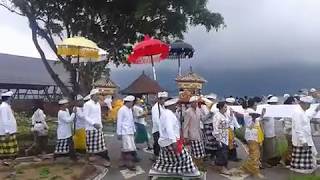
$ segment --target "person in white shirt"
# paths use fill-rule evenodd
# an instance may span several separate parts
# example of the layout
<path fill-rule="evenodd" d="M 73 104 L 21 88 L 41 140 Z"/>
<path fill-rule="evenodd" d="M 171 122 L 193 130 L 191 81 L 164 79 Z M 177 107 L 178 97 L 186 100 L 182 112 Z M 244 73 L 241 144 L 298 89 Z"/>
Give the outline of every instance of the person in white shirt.
<path fill-rule="evenodd" d="M 216 157 L 215 164 L 218 168 L 219 173 L 229 175 L 231 174 L 227 171 L 228 162 L 228 158 L 229 148 L 228 149 L 229 141 L 229 128 L 230 128 L 228 115 L 226 114 L 227 112 L 228 107 L 225 101 L 217 103 L 217 108 L 220 110 L 214 115 L 213 120 L 213 135 L 219 143 L 219 146 L 216 152 Z"/>
<path fill-rule="evenodd" d="M 275 118 L 273 117 L 266 117 L 264 118 L 263 119 L 262 124 L 264 135 L 263 147 L 262 152 L 262 166 L 265 167 L 271 167 L 275 165 L 277 160 L 275 159 L 278 159 L 276 151 L 276 143 Z M 278 97 L 272 96 L 274 97 L 270 97 L 267 101 L 268 105 L 277 105 L 279 101 Z"/>
<path fill-rule="evenodd" d="M 90 97 L 91 99 L 84 104 L 83 109 L 86 122 L 86 151 L 90 156 L 96 155 L 100 156 L 106 160 L 106 161 L 103 166 L 110 166 L 110 159 L 108 154 L 108 150 L 106 146 L 104 135 L 102 128 L 103 128 L 102 121 L 101 106 L 99 102 L 99 90 L 97 89 L 92 89 L 90 93 Z"/>
<path fill-rule="evenodd" d="M 247 103 L 247 106 L 244 115 L 245 127 L 246 125 L 245 134 L 245 139 L 247 143 L 249 149 L 249 153 L 248 157 L 242 165 L 241 164 L 240 170 L 251 175 L 261 179 L 265 178 L 264 177 L 260 172 L 260 145 L 261 147 L 263 137 L 260 137 L 262 133 L 259 120 L 260 122 L 262 118 L 263 118 L 265 113 L 265 109 L 263 109 L 262 113 L 256 112 L 257 106 L 257 102 L 254 98 L 250 98 Z"/>
<path fill-rule="evenodd" d="M 314 103 L 320 103 L 319 95 L 319 91 L 317 89 L 313 88 L 312 87 L 309 91 L 308 95 L 314 98 Z M 313 131 L 313 135 L 315 136 L 319 136 L 320 134 L 320 124 L 316 123 L 315 122 L 312 126 L 314 127 L 312 127 Z"/>
<path fill-rule="evenodd" d="M 108 109 L 108 111 L 112 110 L 112 103 L 113 99 L 112 96 L 109 95 L 108 94 L 104 100 L 104 102 Z"/>
<path fill-rule="evenodd" d="M 65 99 L 63 99 L 59 101 L 60 110 L 58 112 L 58 118 L 57 137 L 57 141 L 54 154 L 54 159 L 61 156 L 68 155 L 72 160 L 76 160 L 77 159 L 74 148 L 74 143 L 72 137 L 72 128 L 73 122 L 75 118 L 75 113 L 76 109 L 74 109 L 74 112 L 70 115 L 68 108 L 69 106 L 69 100 Z"/>
<path fill-rule="evenodd" d="M 123 100 L 125 104 L 119 109 L 117 117 L 117 134 L 120 139 L 121 139 L 122 143 L 122 151 L 121 149 L 122 154 L 121 154 L 124 165 L 126 167 L 130 170 L 136 170 L 134 163 L 134 161 L 136 153 L 136 147 L 134 139 L 134 134 L 136 131 L 134 123 L 134 119 L 132 111 L 132 109 L 135 98 L 134 96 L 128 95 L 130 96 L 126 96 Z"/>
<path fill-rule="evenodd" d="M 133 108 L 133 114 L 136 127 L 136 132 L 137 130 L 135 137 L 135 142 L 138 144 L 147 143 L 147 150 L 152 150 L 151 146 L 149 142 L 149 138 L 146 126 L 147 124 L 145 119 L 147 115 L 147 114 L 146 110 L 142 107 L 143 100 L 139 98 L 136 98 L 135 101 Z"/>
<path fill-rule="evenodd" d="M 209 95 L 204 96 L 211 101 L 212 101 L 212 103 L 209 109 L 211 109 L 210 110 L 206 117 L 202 118 L 202 119 L 204 126 L 204 141 L 206 154 L 212 161 L 215 157 L 215 155 L 218 148 L 218 144 L 215 138 L 212 133 L 213 131 L 213 116 L 219 111 L 216 106 L 217 104 L 217 95 L 213 94 L 209 94 Z"/>
<path fill-rule="evenodd" d="M 16 120 L 12 111 L 11 107 L 13 92 L 9 91 L 8 92 L 2 93 L 1 96 L 2 102 L 0 106 L 0 159 L 6 159 L 11 158 L 11 159 L 16 157 L 19 150 L 18 147 L 17 138 L 16 140 L 17 126 Z"/>
<path fill-rule="evenodd" d="M 285 153 L 284 153 L 282 158 L 280 162 L 282 165 L 286 166 L 290 166 L 291 162 L 292 148 L 292 118 L 288 117 L 284 117 L 286 118 L 282 118 L 283 126 L 283 130 L 287 140 L 288 146 Z M 295 97 L 291 96 L 287 98 L 284 103 L 285 104 L 289 105 L 290 104 L 297 104 L 297 101 Z"/>
<path fill-rule="evenodd" d="M 166 109 L 163 110 L 161 114 L 159 128 L 160 137 L 159 138 L 160 151 L 160 155 L 156 161 L 152 166 L 152 170 L 156 173 L 161 173 L 178 175 L 183 176 L 195 176 L 195 177 L 200 175 L 199 171 L 193 162 L 192 158 L 186 149 L 183 145 L 183 143 L 180 138 L 180 123 L 175 114 L 176 110 L 176 104 L 178 103 L 178 99 L 174 98 L 166 101 L 164 105 Z"/>
<path fill-rule="evenodd" d="M 317 151 L 314 144 L 312 137 L 310 120 L 317 114 L 320 109 L 320 104 L 315 108 L 310 108 L 310 104 L 313 103 L 313 98 L 310 96 L 301 96 L 299 102 L 300 108 L 296 109 L 293 115 L 292 120 L 292 141 L 293 147 L 292 151 L 291 170 L 300 173 L 305 173 L 307 174 L 312 173 L 316 170 L 317 166 L 316 159 Z"/>
<path fill-rule="evenodd" d="M 199 107 L 198 105 L 200 112 L 200 126 L 203 139 L 203 141 L 205 140 L 204 137 L 205 132 L 204 129 L 204 122 L 205 120 L 208 116 L 210 112 L 208 107 L 206 103 L 208 103 L 209 100 L 204 98 L 205 97 L 201 97 L 199 101 Z M 211 104 L 212 104 L 211 100 L 210 103 Z"/>
<path fill-rule="evenodd" d="M 34 112 L 31 119 L 32 120 L 31 127 L 31 131 L 34 135 L 34 143 L 31 147 L 26 150 L 25 151 L 26 155 L 28 155 L 31 150 L 36 149 L 36 154 L 40 154 L 41 153 L 42 155 L 46 154 L 46 150 L 48 141 L 48 132 L 49 128 L 46 122 L 46 116 L 43 111 L 44 107 L 43 106 L 43 102 L 39 100 L 39 101 L 36 102 L 34 107 L 33 110 Z"/>
<path fill-rule="evenodd" d="M 207 116 L 208 116 L 209 112 L 209 110 L 205 102 L 202 98 L 200 98 L 198 107 L 200 111 L 200 127 L 202 135 L 203 138 L 204 136 L 204 123 L 203 123 Z"/>
<path fill-rule="evenodd" d="M 85 132 L 86 125 L 86 121 L 83 107 L 84 105 L 84 100 L 83 96 L 79 95 L 77 95 L 76 98 L 75 106 L 76 110 L 75 121 L 75 132 L 73 138 L 75 146 L 75 150 L 80 153 L 85 153 L 86 151 L 86 130 Z"/>
<path fill-rule="evenodd" d="M 154 143 L 153 146 L 154 156 L 151 160 L 155 161 L 159 155 L 160 149 L 160 147 L 158 143 L 159 135 L 159 125 L 160 121 L 159 121 L 163 107 L 164 102 L 168 97 L 168 93 L 166 92 L 159 92 L 157 95 L 157 101 L 152 108 L 152 112 L 151 110 L 152 116 L 152 131 Z"/>
<path fill-rule="evenodd" d="M 192 96 L 189 101 L 190 102 L 190 106 L 187 110 L 185 114 L 183 125 L 183 133 L 186 143 L 190 145 L 190 149 L 191 155 L 198 166 L 202 165 L 203 163 L 203 159 L 205 156 L 205 151 L 202 137 L 201 136 L 201 127 L 200 129 L 201 114 L 200 110 L 198 106 L 199 100 L 200 100 L 198 96 Z"/>
<path fill-rule="evenodd" d="M 229 153 L 228 158 L 229 160 L 237 162 L 241 160 L 241 159 L 238 158 L 237 153 L 237 146 L 235 140 L 235 130 L 240 128 L 241 127 L 238 122 L 236 117 L 230 106 L 232 106 L 234 105 L 236 101 L 235 98 L 231 97 L 225 99 L 227 100 L 225 101 L 227 106 L 226 116 L 228 117 L 229 127 L 229 137 L 230 137 L 228 146 L 229 148 Z"/>

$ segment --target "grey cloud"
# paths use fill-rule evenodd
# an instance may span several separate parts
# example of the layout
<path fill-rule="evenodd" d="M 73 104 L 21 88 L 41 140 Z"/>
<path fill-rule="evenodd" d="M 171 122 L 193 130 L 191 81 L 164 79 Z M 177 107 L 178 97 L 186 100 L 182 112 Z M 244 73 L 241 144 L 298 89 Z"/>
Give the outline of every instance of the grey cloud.
<path fill-rule="evenodd" d="M 266 66 L 282 63 L 291 63 L 292 61 L 301 62 L 317 62 L 320 55 L 318 48 L 320 45 L 320 18 L 320 11 L 316 11 L 320 5 L 320 1 L 311 0 L 307 1 L 291 0 L 284 0 L 280 1 L 274 0 L 262 0 L 258 1 L 248 0 L 244 0 L 240 1 L 236 0 L 215 0 L 209 2 L 209 8 L 221 13 L 225 18 L 227 27 L 217 32 L 206 33 L 202 27 L 191 28 L 189 33 L 186 36 L 186 40 L 195 46 L 196 52 L 195 58 L 204 63 L 195 63 L 195 66 L 201 66 L 206 62 L 212 62 L 220 68 L 238 68 Z M 266 59 L 268 61 L 261 61 Z"/>

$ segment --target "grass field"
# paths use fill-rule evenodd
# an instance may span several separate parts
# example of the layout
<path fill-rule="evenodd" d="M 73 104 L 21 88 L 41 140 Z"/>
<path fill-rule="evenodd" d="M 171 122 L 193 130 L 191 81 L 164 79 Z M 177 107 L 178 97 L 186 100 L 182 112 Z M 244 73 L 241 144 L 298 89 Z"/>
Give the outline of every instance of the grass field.
<path fill-rule="evenodd" d="M 33 135 L 31 131 L 31 115 L 24 113 L 15 113 L 15 116 L 17 123 L 18 128 L 17 137 L 19 148 L 19 156 L 24 156 L 24 150 L 31 146 L 33 143 L 33 139 L 34 139 Z M 51 117 L 47 117 L 46 121 L 49 127 L 48 137 L 49 139 L 47 148 L 48 152 L 53 152 L 54 146 L 56 142 L 56 140 L 57 118 Z"/>
<path fill-rule="evenodd" d="M 292 176 L 288 179 L 291 180 L 320 180 L 320 176 L 315 176 L 309 175 L 311 176 Z"/>

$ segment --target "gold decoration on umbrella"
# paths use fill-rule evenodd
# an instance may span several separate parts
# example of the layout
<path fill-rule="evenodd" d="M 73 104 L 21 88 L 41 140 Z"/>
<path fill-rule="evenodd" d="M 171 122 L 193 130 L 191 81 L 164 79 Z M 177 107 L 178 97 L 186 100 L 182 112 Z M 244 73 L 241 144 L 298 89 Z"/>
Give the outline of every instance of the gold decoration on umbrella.
<path fill-rule="evenodd" d="M 81 57 L 93 59 L 98 59 L 99 57 L 99 48 L 97 45 L 97 44 L 90 40 L 83 37 L 71 37 L 73 38 L 68 38 L 62 41 L 57 47 L 57 52 L 59 55 L 66 56 L 74 56 L 79 58 Z"/>

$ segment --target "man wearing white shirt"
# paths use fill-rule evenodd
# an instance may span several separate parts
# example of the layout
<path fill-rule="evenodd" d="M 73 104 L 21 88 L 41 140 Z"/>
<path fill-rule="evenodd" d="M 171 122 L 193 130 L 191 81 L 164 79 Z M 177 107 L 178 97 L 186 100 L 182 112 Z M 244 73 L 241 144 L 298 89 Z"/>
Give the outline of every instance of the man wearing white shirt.
<path fill-rule="evenodd" d="M 136 132 L 132 110 L 133 105 L 135 98 L 134 96 L 128 95 L 130 96 L 126 96 L 123 100 L 125 104 L 119 109 L 117 117 L 117 135 L 121 138 L 122 142 L 122 159 L 124 162 L 124 166 L 125 166 L 130 170 L 135 170 L 134 160 L 136 153 L 136 147 L 134 139 L 134 133 Z"/>
<path fill-rule="evenodd" d="M 159 133 L 159 125 L 160 121 L 159 121 L 163 107 L 164 102 L 167 97 L 168 99 L 168 93 L 166 92 L 159 92 L 157 95 L 157 101 L 152 108 L 152 131 L 154 142 L 153 146 L 154 154 L 154 158 L 151 160 L 155 160 L 159 156 L 160 148 L 159 143 L 158 145 Z"/>
<path fill-rule="evenodd" d="M 134 122 L 135 120 L 136 129 L 135 142 L 138 144 L 147 143 L 147 150 L 152 150 L 149 140 L 147 129 L 147 124 L 145 119 L 147 115 L 147 113 L 145 109 L 144 109 L 142 105 L 143 101 L 142 99 L 136 98 L 135 101 L 134 105 L 132 109 L 133 110 Z"/>
<path fill-rule="evenodd" d="M 112 110 L 112 96 L 108 95 L 107 95 L 104 101 L 105 105 L 108 107 L 108 111 Z"/>
<path fill-rule="evenodd" d="M 205 96 L 205 98 L 209 99 L 212 103 L 211 104 L 210 110 L 206 117 L 202 118 L 202 121 L 204 125 L 204 140 L 206 155 L 211 159 L 213 159 L 218 148 L 218 145 L 216 140 L 214 136 L 213 135 L 213 116 L 220 110 L 216 107 L 217 103 L 217 95 L 213 94 L 210 94 Z"/>
<path fill-rule="evenodd" d="M 34 137 L 34 144 L 29 148 L 25 150 L 25 153 L 28 157 L 29 152 L 33 149 L 35 148 L 36 150 L 36 154 L 40 154 L 41 153 L 42 155 L 46 154 L 46 152 L 48 141 L 48 133 L 49 127 L 46 122 L 46 116 L 43 110 L 44 108 L 43 102 L 41 101 L 37 101 L 34 106 L 33 109 L 34 112 L 31 118 L 32 121 L 31 126 L 31 132 L 33 133 Z"/>
<path fill-rule="evenodd" d="M 98 96 L 99 90 L 97 89 L 92 89 L 90 93 L 90 97 L 91 99 L 85 103 L 83 109 L 86 122 L 86 152 L 92 155 L 98 155 L 104 158 L 105 160 L 110 161 L 110 159 L 108 155 L 108 151 L 105 143 L 104 134 L 102 130 L 103 126 L 102 125 L 101 110 L 101 106 L 99 102 L 99 98 Z M 107 162 L 103 165 L 107 166 L 110 166 L 110 162 Z"/>
<path fill-rule="evenodd" d="M 235 140 L 235 132 L 234 134 L 235 129 L 239 129 L 241 127 L 238 122 L 237 119 L 232 111 L 233 111 L 230 106 L 232 106 L 234 105 L 236 100 L 232 97 L 228 97 L 230 98 L 226 98 L 226 102 L 227 108 L 226 115 L 228 119 L 229 123 L 229 137 L 230 137 L 228 145 L 229 152 L 228 157 L 229 160 L 237 162 L 241 160 L 237 157 L 237 146 Z"/>
<path fill-rule="evenodd" d="M 191 156 L 183 145 L 182 141 L 180 141 L 180 123 L 175 114 L 176 109 L 176 105 L 179 99 L 170 99 L 164 103 L 165 108 L 161 114 L 159 128 L 160 135 L 159 140 L 159 144 L 161 148 L 160 151 L 160 155 L 152 167 L 152 170 L 158 173 L 163 173 L 179 175 L 184 176 L 199 176 L 200 174 L 197 168 L 193 162 Z"/>
<path fill-rule="evenodd" d="M 60 109 L 58 113 L 58 118 L 57 137 L 57 141 L 54 154 L 54 158 L 55 158 L 61 155 L 69 155 L 70 159 L 76 160 L 76 158 L 72 136 L 72 127 L 75 116 L 74 112 L 70 115 L 68 108 L 69 101 L 67 99 L 63 99 L 59 101 L 59 103 Z M 74 111 L 76 111 L 75 108 Z"/>
<path fill-rule="evenodd" d="M 270 167 L 274 165 L 277 157 L 276 156 L 276 140 L 275 123 L 275 118 L 273 117 L 265 117 L 264 119 L 263 117 L 262 126 L 264 131 L 264 135 L 265 137 L 263 142 L 262 161 L 262 165 L 266 167 Z M 275 105 L 277 105 L 279 101 L 278 98 L 278 97 L 273 96 L 268 99 L 267 102 L 270 106 Z"/>
<path fill-rule="evenodd" d="M 200 110 L 198 106 L 199 101 L 199 97 L 197 96 L 192 96 L 189 100 L 190 106 L 186 111 L 183 124 L 183 133 L 186 143 L 190 145 L 190 150 L 192 158 L 193 158 L 197 165 L 199 165 L 203 163 L 203 159 L 205 156 L 205 152 L 203 140 L 201 136 L 201 127 L 200 129 L 201 114 Z"/>
<path fill-rule="evenodd" d="M 1 94 L 2 102 L 0 106 L 0 159 L 15 158 L 18 152 L 18 145 L 16 137 L 17 127 L 16 120 L 12 111 L 11 107 L 13 92 L 9 91 Z"/>
<path fill-rule="evenodd" d="M 292 151 L 291 170 L 300 173 L 304 173 L 308 174 L 312 173 L 316 170 L 317 166 L 316 159 L 317 151 L 314 144 L 312 137 L 310 120 L 315 116 L 320 109 L 320 105 L 315 109 L 310 109 L 310 104 L 313 103 L 313 98 L 310 96 L 301 96 L 299 102 L 300 108 L 296 109 L 293 115 L 292 120 L 292 143 L 293 147 Z"/>
<path fill-rule="evenodd" d="M 208 116 L 210 112 L 209 113 L 209 109 L 208 106 L 207 106 L 205 101 L 202 98 L 201 101 L 199 103 L 199 109 L 201 113 L 200 127 L 202 132 L 203 137 L 205 133 L 204 128 L 204 122 Z"/>
<path fill-rule="evenodd" d="M 86 121 L 83 107 L 84 103 L 83 96 L 79 95 L 77 95 L 76 98 L 76 105 L 75 126 L 74 142 L 76 151 L 82 153 L 84 153 L 86 150 L 86 134 L 85 130 L 86 126 Z"/>
<path fill-rule="evenodd" d="M 309 91 L 308 95 L 314 98 L 314 101 L 312 102 L 316 103 L 320 103 L 319 95 L 319 91 L 318 93 L 317 89 L 313 88 L 312 87 Z M 320 125 L 318 123 L 314 123 L 312 129 L 313 127 L 313 135 L 317 136 L 320 135 Z"/>

